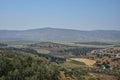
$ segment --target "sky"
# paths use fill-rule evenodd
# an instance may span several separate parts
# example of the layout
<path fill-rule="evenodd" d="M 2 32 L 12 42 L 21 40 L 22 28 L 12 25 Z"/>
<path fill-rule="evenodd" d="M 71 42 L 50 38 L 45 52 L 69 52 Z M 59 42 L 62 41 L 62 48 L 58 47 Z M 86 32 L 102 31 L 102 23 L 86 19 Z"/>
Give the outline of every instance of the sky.
<path fill-rule="evenodd" d="M 0 0 L 0 30 L 6 29 L 9 30 L 21 30 L 32 29 L 48 27 L 57 28 L 73 29 L 84 30 L 120 30 L 120 0 Z"/>

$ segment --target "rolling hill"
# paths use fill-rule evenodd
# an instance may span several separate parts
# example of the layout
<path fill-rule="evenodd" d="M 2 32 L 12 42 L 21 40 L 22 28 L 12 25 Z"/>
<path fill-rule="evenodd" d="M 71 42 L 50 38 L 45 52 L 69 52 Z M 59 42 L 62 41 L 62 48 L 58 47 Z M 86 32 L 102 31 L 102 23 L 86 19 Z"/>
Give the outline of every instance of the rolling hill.
<path fill-rule="evenodd" d="M 75 30 L 69 29 L 65 29 L 49 28 L 42 28 L 38 29 L 34 29 L 24 30 L 19 31 L 15 30 L 0 30 L 0 39 L 3 40 L 1 39 L 6 40 L 17 40 L 15 39 L 20 40 L 39 40 L 44 41 L 57 40 L 62 41 L 60 40 L 65 41 L 120 41 L 120 31 L 114 30 L 101 30 L 85 31 Z"/>

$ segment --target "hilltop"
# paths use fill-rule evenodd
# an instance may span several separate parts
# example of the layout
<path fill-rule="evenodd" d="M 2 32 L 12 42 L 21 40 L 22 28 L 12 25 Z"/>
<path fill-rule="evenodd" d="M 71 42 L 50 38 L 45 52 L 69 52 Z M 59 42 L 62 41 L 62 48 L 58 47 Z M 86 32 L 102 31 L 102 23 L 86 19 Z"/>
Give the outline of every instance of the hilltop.
<path fill-rule="evenodd" d="M 58 41 L 56 40 L 63 41 L 120 41 L 120 31 L 112 30 L 101 30 L 85 31 L 75 30 L 69 29 L 65 29 L 49 28 L 41 28 L 39 29 L 35 29 L 23 30 L 17 31 L 19 30 L 0 30 L 0 39 L 7 40 L 34 40 L 49 41 L 54 40 Z"/>

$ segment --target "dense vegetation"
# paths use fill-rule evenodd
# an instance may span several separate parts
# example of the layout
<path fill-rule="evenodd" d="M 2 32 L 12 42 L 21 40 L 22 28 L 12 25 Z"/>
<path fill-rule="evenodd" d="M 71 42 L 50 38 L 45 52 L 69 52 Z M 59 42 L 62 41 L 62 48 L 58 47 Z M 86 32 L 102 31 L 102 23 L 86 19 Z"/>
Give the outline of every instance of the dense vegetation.
<path fill-rule="evenodd" d="M 93 50 L 97 49 L 99 48 L 89 48 L 85 47 L 87 48 L 76 48 L 63 50 L 59 50 L 58 52 L 61 53 L 65 53 L 74 55 L 74 57 L 76 57 L 87 56 L 85 55 Z"/>
<path fill-rule="evenodd" d="M 1 44 L 0 42 L 0 47 L 4 47 L 9 45 L 2 43 Z"/>
<path fill-rule="evenodd" d="M 14 49 L 10 48 L 9 50 L 9 47 L 7 51 L 7 49 L 1 50 L 0 51 L 1 51 L 0 56 L 0 80 L 58 80 L 58 73 L 59 73 L 56 65 L 50 62 L 46 58 L 40 57 L 39 57 L 36 55 L 30 54 L 26 52 L 18 50 L 17 48 L 16 51 L 14 47 Z"/>

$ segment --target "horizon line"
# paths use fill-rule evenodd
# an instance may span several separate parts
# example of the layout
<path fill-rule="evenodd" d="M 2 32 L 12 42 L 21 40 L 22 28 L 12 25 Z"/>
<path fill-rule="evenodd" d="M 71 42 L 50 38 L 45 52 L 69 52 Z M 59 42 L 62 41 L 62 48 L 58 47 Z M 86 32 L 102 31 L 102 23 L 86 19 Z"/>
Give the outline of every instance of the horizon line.
<path fill-rule="evenodd" d="M 22 29 L 0 29 L 1 32 L 2 30 L 5 31 L 3 30 L 8 31 L 23 31 L 30 30 L 43 29 L 60 29 L 71 30 L 84 31 L 120 31 L 120 30 L 116 29 L 95 29 L 89 30 L 91 29 L 87 30 L 83 29 L 85 30 L 81 29 L 77 29 L 69 28 L 61 28 L 49 27 L 42 27 L 40 28 L 34 28 Z"/>

